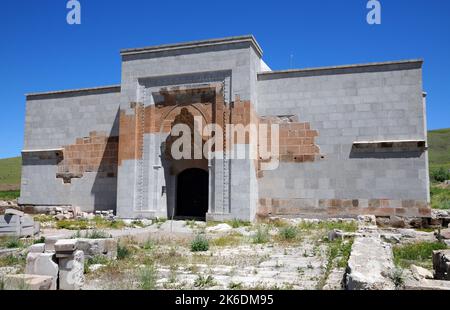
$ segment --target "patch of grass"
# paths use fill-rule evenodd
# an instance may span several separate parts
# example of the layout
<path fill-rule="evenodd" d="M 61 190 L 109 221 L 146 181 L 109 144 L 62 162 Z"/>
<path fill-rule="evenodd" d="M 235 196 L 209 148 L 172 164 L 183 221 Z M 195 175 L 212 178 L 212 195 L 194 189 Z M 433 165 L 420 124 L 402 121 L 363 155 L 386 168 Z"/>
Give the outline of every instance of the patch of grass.
<path fill-rule="evenodd" d="M 131 256 L 131 251 L 126 245 L 122 245 L 118 244 L 117 249 L 117 259 L 119 260 L 123 260 Z"/>
<path fill-rule="evenodd" d="M 404 268 L 408 268 L 412 264 L 414 264 L 425 268 L 429 268 L 432 264 L 432 251 L 437 250 L 447 249 L 446 243 L 434 242 L 419 242 L 410 244 L 394 246 L 393 251 L 394 261 L 395 265 Z"/>
<path fill-rule="evenodd" d="M 228 234 L 217 238 L 212 240 L 212 244 L 215 246 L 221 247 L 228 246 L 235 246 L 240 244 L 241 242 L 242 236 L 238 234 L 235 234 L 231 233 L 233 234 Z"/>
<path fill-rule="evenodd" d="M 91 239 L 105 239 L 110 238 L 113 236 L 103 231 L 93 230 L 88 230 L 84 232 L 84 233 L 79 230 L 74 234 L 73 234 L 71 238 L 74 239 L 80 238 Z"/>
<path fill-rule="evenodd" d="M 5 256 L 0 258 L 0 267 L 17 266 L 15 265 L 25 266 L 25 257 L 18 256 L 10 254 L 10 255 Z"/>
<path fill-rule="evenodd" d="M 99 255 L 92 257 L 85 260 L 84 268 L 84 272 L 87 273 L 89 273 L 89 267 L 97 264 L 106 265 L 110 262 L 107 257 L 106 257 L 102 255 Z"/>
<path fill-rule="evenodd" d="M 340 258 L 337 263 L 337 267 L 342 268 L 346 268 L 348 264 L 348 260 L 349 260 L 354 239 L 352 239 L 354 238 L 350 239 L 346 242 L 342 242 L 342 240 L 340 240 L 340 248 L 339 252 Z"/>
<path fill-rule="evenodd" d="M 191 251 L 193 252 L 197 252 L 208 251 L 209 249 L 209 242 L 207 238 L 204 235 L 198 234 L 191 243 Z"/>
<path fill-rule="evenodd" d="M 449 170 L 443 167 L 439 167 L 437 168 L 431 168 L 430 171 L 430 180 L 433 182 L 445 182 L 446 180 L 450 180 L 450 174 Z"/>
<path fill-rule="evenodd" d="M 393 282 L 396 288 L 399 289 L 403 287 L 405 282 L 403 270 L 400 268 L 395 268 L 389 275 L 389 277 Z"/>
<path fill-rule="evenodd" d="M 154 290 L 156 286 L 157 278 L 157 271 L 154 265 L 147 265 L 139 270 L 138 276 L 139 282 L 139 288 L 143 290 Z"/>
<path fill-rule="evenodd" d="M 233 228 L 246 227 L 251 226 L 251 223 L 247 221 L 245 221 L 238 219 L 234 219 L 230 221 L 225 222 L 228 224 Z"/>
<path fill-rule="evenodd" d="M 431 207 L 435 209 L 450 209 L 450 188 L 445 188 L 434 185 L 432 185 L 431 188 Z"/>
<path fill-rule="evenodd" d="M 278 218 L 271 220 L 270 223 L 272 225 L 275 227 L 280 228 L 291 226 L 290 225 L 286 220 Z"/>
<path fill-rule="evenodd" d="M 327 256 L 327 261 L 324 274 L 319 281 L 317 285 L 317 289 L 322 289 L 326 282 L 332 270 L 337 267 L 339 268 L 343 268 L 347 267 L 349 256 L 350 258 L 351 249 L 354 239 L 344 240 L 339 239 L 328 243 Z"/>
<path fill-rule="evenodd" d="M 185 226 L 189 227 L 191 229 L 195 229 L 197 226 L 197 224 L 195 220 L 190 220 L 186 221 L 186 222 Z"/>
<path fill-rule="evenodd" d="M 33 217 L 33 219 L 37 222 L 53 222 L 57 221 L 52 217 L 54 216 L 44 214 L 40 214 Z"/>
<path fill-rule="evenodd" d="M 34 240 L 33 243 L 34 244 L 38 244 L 45 243 L 45 238 L 46 237 L 42 236 L 39 238 Z"/>
<path fill-rule="evenodd" d="M 242 290 L 243 288 L 243 284 L 240 282 L 230 282 L 228 286 L 229 289 L 234 290 Z"/>
<path fill-rule="evenodd" d="M 22 162 L 21 157 L 16 157 L 12 158 L 0 159 L 0 185 L 14 185 L 18 188 L 20 187 L 21 173 L 21 166 Z"/>
<path fill-rule="evenodd" d="M 160 225 L 166 222 L 167 220 L 167 218 L 166 218 L 160 217 L 162 218 L 156 218 L 152 219 L 152 224 L 158 224 Z"/>
<path fill-rule="evenodd" d="M 58 229 L 79 230 L 85 230 L 89 228 L 90 226 L 88 221 L 80 219 L 81 220 L 64 220 L 58 221 L 57 220 L 56 225 Z"/>
<path fill-rule="evenodd" d="M 433 169 L 438 167 L 442 167 L 450 169 L 450 128 L 446 129 L 434 130 L 428 132 L 429 156 L 430 168 Z"/>
<path fill-rule="evenodd" d="M 200 275 L 195 279 L 194 283 L 194 287 L 198 288 L 202 288 L 211 287 L 215 285 L 216 285 L 216 283 L 214 279 L 211 275 L 206 276 Z"/>
<path fill-rule="evenodd" d="M 288 226 L 280 229 L 278 235 L 284 240 L 290 241 L 296 239 L 298 235 L 298 231 L 297 227 L 293 226 Z"/>
<path fill-rule="evenodd" d="M 305 231 L 314 230 L 331 230 L 336 229 L 341 230 L 345 232 L 355 232 L 358 228 L 357 222 L 355 221 L 343 221 L 341 222 L 333 221 L 311 222 L 303 221 L 298 224 L 298 228 L 301 230 L 307 230 Z"/>
<path fill-rule="evenodd" d="M 150 239 L 146 241 L 142 246 L 143 249 L 146 250 L 152 250 L 156 247 L 156 243 L 152 240 L 151 241 Z"/>
<path fill-rule="evenodd" d="M 95 222 L 95 227 L 99 229 L 121 229 L 125 227 L 126 226 L 124 222 L 121 220 L 107 220 L 100 216 L 95 216 L 93 220 L 94 224 Z"/>
<path fill-rule="evenodd" d="M 21 248 L 23 247 L 23 243 L 17 238 L 11 238 L 5 243 L 6 248 L 10 249 L 17 248 Z"/>
<path fill-rule="evenodd" d="M 8 201 L 10 200 L 14 200 L 20 197 L 20 190 L 9 190 L 7 191 L 0 191 L 0 200 L 4 200 Z"/>
<path fill-rule="evenodd" d="M 269 229 L 270 229 L 268 225 L 267 225 L 259 224 L 261 225 L 257 225 L 257 229 L 256 232 L 253 236 L 253 243 L 258 244 L 262 244 L 266 243 L 270 241 Z"/>

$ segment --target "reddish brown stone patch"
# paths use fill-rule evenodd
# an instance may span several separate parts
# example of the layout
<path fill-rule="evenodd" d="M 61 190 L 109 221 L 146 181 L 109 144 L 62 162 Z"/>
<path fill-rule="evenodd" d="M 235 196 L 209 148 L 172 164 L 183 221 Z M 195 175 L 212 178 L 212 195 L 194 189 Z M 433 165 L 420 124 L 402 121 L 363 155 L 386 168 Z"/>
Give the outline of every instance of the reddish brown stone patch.
<path fill-rule="evenodd" d="M 104 133 L 91 132 L 89 137 L 77 138 L 75 144 L 69 145 L 63 147 L 63 159 L 57 164 L 57 178 L 62 178 L 65 183 L 70 183 L 72 178 L 81 178 L 85 172 L 97 172 L 99 177 L 117 177 L 118 146 L 118 137 L 112 137 L 108 136 Z"/>

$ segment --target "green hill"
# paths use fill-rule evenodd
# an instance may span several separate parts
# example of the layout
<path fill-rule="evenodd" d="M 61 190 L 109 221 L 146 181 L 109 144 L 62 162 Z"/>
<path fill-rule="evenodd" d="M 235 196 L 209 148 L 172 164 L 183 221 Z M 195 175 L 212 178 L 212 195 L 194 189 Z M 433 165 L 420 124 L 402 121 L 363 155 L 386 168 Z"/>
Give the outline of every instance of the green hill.
<path fill-rule="evenodd" d="M 11 190 L 16 190 L 20 188 L 21 168 L 21 157 L 17 157 L 13 158 L 0 159 L 0 191 Z"/>
<path fill-rule="evenodd" d="M 429 151 L 429 156 L 430 168 L 433 169 L 441 167 L 448 169 L 450 169 L 450 128 L 448 129 L 444 129 L 429 131 L 428 135 Z"/>

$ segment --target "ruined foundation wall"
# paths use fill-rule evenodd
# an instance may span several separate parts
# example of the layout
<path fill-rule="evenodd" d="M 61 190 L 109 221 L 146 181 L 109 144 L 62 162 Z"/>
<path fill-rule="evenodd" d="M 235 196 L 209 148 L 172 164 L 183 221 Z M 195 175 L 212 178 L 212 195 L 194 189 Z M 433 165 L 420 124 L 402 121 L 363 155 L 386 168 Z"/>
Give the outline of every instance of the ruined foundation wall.
<path fill-rule="evenodd" d="M 107 87 L 96 89 L 61 92 L 31 95 L 27 96 L 24 151 L 22 155 L 23 160 L 20 204 L 44 206 L 63 205 L 71 205 L 78 206 L 87 211 L 115 209 L 116 203 L 117 175 L 118 118 L 120 91 L 120 87 Z"/>
<path fill-rule="evenodd" d="M 353 215 L 368 213 L 384 216 L 392 215 L 411 216 L 429 216 L 428 199 L 428 187 L 427 152 L 423 143 L 368 143 L 359 148 L 353 142 L 368 142 L 394 140 L 426 141 L 425 114 L 424 116 L 421 61 L 373 66 L 359 66 L 321 70 L 313 70 L 260 74 L 258 78 L 258 114 L 264 116 L 293 116 L 317 133 L 315 144 L 320 155 L 319 160 L 299 162 L 282 159 L 278 170 L 264 172 L 264 176 L 259 179 L 259 214 L 296 214 L 316 216 Z M 288 137 L 295 134 L 295 130 L 287 130 Z"/>

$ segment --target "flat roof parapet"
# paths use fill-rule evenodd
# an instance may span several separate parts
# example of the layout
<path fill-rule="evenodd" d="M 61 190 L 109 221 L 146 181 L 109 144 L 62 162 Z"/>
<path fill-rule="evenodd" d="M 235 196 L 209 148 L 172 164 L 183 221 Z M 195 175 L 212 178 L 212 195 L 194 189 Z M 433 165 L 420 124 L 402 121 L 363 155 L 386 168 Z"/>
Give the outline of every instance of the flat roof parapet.
<path fill-rule="evenodd" d="M 109 86 L 105 86 L 89 88 L 85 88 L 65 90 L 53 91 L 48 92 L 30 93 L 25 95 L 27 100 L 49 99 L 54 98 L 73 95 L 82 95 L 101 94 L 115 92 L 121 92 L 121 85 L 111 85 Z"/>
<path fill-rule="evenodd" d="M 391 71 L 415 69 L 421 68 L 423 64 L 423 59 L 412 59 L 410 60 L 406 60 L 383 62 L 379 62 L 359 64 L 346 65 L 322 67 L 298 69 L 283 70 L 275 71 L 270 71 L 258 73 L 258 80 L 267 80 L 281 78 L 300 77 L 320 75 L 327 75 L 344 74 L 357 73 L 374 72 Z"/>
<path fill-rule="evenodd" d="M 183 43 L 159 45 L 139 48 L 135 48 L 125 49 L 121 50 L 121 55 L 124 56 L 140 54 L 154 53 L 195 48 L 216 46 L 223 45 L 228 45 L 240 43 L 250 43 L 251 45 L 259 55 L 261 58 L 263 52 L 260 46 L 257 42 L 253 35 L 246 35 L 242 36 L 237 36 L 214 39 L 194 41 L 187 42 Z"/>

